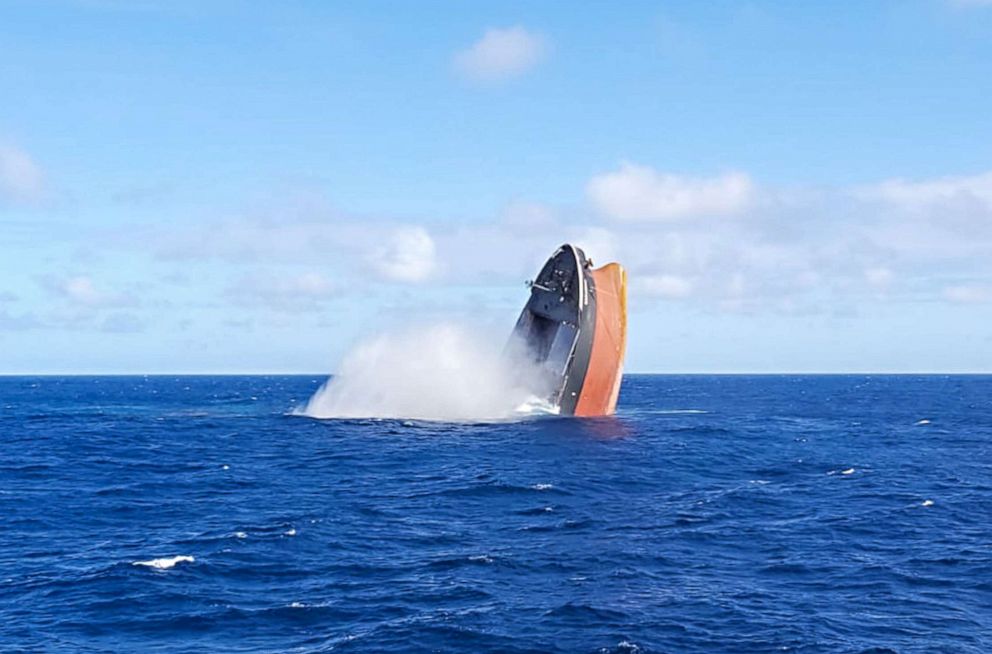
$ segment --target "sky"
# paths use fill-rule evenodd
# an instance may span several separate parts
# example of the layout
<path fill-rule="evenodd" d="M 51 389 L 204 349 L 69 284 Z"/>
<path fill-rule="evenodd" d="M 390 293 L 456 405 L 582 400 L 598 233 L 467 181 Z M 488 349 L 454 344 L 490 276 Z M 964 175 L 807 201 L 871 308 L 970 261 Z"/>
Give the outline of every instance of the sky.
<path fill-rule="evenodd" d="M 597 264 L 617 259 L 629 270 L 629 372 L 992 372 L 992 0 L 917 0 L 846 2 L 396 2 L 117 0 L 0 0 L 0 373 L 330 373 L 353 344 L 376 333 L 443 321 L 471 325 L 485 338 L 505 339 L 529 293 L 524 284 L 563 241 L 581 245 Z"/>

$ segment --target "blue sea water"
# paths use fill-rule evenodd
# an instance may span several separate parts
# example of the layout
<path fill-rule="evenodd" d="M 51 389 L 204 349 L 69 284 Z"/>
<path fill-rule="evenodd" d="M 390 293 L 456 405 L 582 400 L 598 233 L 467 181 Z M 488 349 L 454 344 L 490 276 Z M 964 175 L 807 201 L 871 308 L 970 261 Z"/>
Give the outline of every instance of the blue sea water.
<path fill-rule="evenodd" d="M 627 376 L 615 419 L 538 418 L 501 424 L 441 424 L 386 420 L 317 420 L 290 415 L 324 380 L 310 377 L 12 377 L 0 379 L 0 652 L 741 652 L 982 653 L 992 651 L 992 376 Z"/>

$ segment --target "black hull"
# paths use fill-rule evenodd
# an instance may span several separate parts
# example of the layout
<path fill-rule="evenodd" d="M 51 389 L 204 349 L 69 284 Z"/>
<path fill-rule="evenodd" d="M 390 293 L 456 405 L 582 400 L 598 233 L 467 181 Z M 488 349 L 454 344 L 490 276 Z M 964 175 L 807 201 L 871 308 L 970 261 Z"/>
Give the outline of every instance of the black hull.
<path fill-rule="evenodd" d="M 547 401 L 557 407 L 561 415 L 574 415 L 582 392 L 590 362 L 596 323 L 596 288 L 590 269 L 590 263 L 581 249 L 570 245 L 563 245 L 551 257 L 531 284 L 531 295 L 517 322 L 512 335 L 510 346 L 516 355 L 524 357 L 538 369 L 538 385 L 547 395 Z"/>

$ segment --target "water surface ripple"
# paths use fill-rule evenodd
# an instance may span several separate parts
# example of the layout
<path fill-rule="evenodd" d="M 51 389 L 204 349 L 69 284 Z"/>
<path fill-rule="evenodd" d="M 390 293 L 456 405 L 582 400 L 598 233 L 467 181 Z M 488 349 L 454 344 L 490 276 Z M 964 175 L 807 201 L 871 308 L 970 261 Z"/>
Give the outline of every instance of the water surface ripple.
<path fill-rule="evenodd" d="M 598 420 L 547 418 L 500 424 L 438 424 L 391 420 L 321 421 L 290 415 L 324 381 L 317 377 L 0 377 L 0 647 L 3 651 L 134 652 L 721 652 L 988 653 L 992 644 L 992 376 L 627 376 L 617 418 Z"/>

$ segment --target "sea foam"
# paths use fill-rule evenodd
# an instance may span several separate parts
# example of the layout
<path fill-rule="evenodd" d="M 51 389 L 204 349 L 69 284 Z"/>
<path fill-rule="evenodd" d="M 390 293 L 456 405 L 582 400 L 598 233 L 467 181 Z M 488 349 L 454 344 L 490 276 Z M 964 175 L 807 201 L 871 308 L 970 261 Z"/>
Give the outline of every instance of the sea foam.
<path fill-rule="evenodd" d="M 142 561 L 133 562 L 132 565 L 138 566 L 149 567 L 162 570 L 171 568 L 180 563 L 187 562 L 191 563 L 195 561 L 195 557 L 187 555 L 178 555 L 171 557 L 167 557 Z"/>

